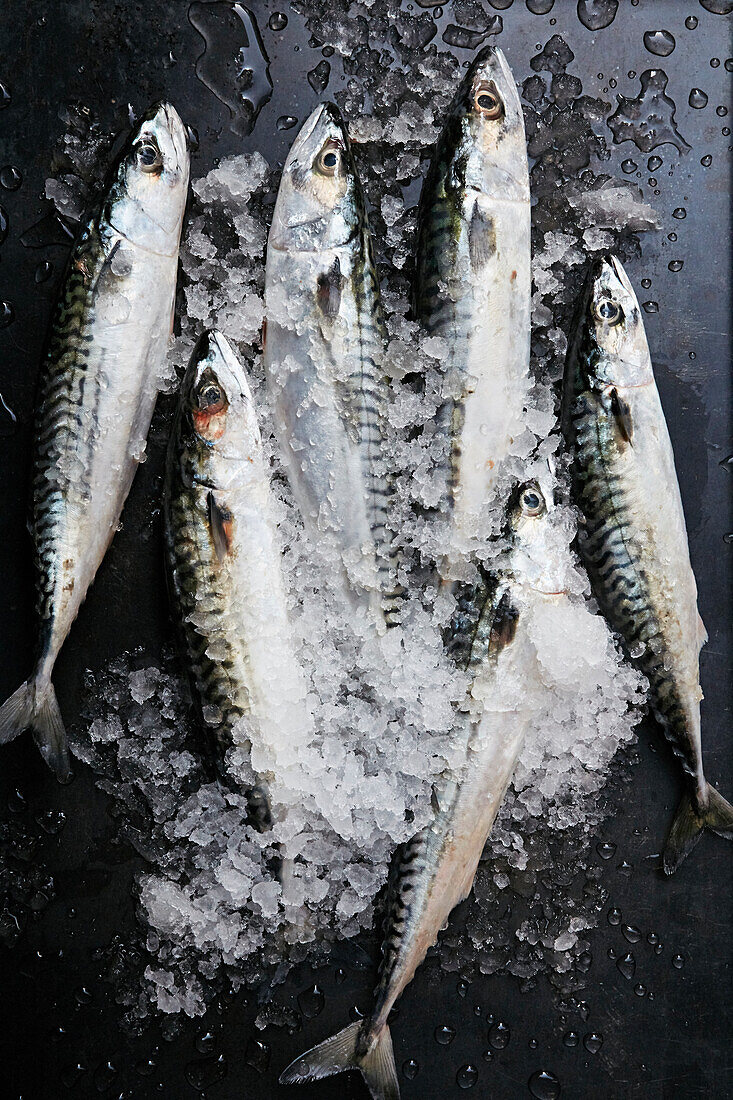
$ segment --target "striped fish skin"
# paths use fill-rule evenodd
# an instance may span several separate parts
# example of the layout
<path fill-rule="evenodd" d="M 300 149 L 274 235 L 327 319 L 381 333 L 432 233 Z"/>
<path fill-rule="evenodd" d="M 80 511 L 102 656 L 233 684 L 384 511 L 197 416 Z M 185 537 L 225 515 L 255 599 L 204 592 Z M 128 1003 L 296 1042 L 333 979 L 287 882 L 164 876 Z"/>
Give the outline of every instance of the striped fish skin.
<path fill-rule="evenodd" d="M 312 721 L 306 705 L 306 682 L 295 655 L 270 494 L 270 486 L 254 404 L 244 370 L 221 333 L 204 333 L 195 349 L 182 385 L 177 417 L 169 448 L 164 509 L 166 546 L 170 588 L 181 629 L 186 659 L 204 722 L 217 740 L 222 766 L 228 749 L 236 750 L 226 761 L 226 776 L 249 789 L 253 823 L 262 829 L 270 820 L 268 793 L 275 773 L 284 778 L 294 744 L 310 735 Z"/>
<path fill-rule="evenodd" d="M 530 190 L 523 115 L 515 82 L 501 49 L 489 46 L 475 57 L 453 100 L 422 191 L 419 209 L 414 296 L 414 313 L 431 336 L 443 337 L 448 348 L 444 375 L 449 396 L 441 409 L 436 431 L 450 441 L 450 454 L 445 469 L 445 510 L 450 524 L 447 550 L 440 570 L 449 580 L 482 533 L 482 519 L 498 465 L 509 453 L 513 438 L 523 430 L 522 415 L 529 384 L 531 289 Z"/>
<path fill-rule="evenodd" d="M 53 318 L 40 379 L 31 524 L 37 570 L 37 607 L 40 625 L 37 665 L 31 677 L 0 710 L 0 744 L 30 726 L 42 754 L 61 779 L 69 776 L 69 765 L 64 728 L 51 681 L 55 661 L 112 538 L 144 448 L 165 361 L 172 324 L 180 237 L 188 188 L 189 158 L 185 128 L 173 106 L 161 103 L 147 112 L 121 156 L 102 204 L 85 227 L 73 251 Z"/>
<path fill-rule="evenodd" d="M 507 505 L 507 521 L 513 544 L 501 572 L 485 579 L 456 615 L 448 648 L 457 664 L 472 673 L 472 686 L 461 718 L 460 735 L 466 740 L 462 769 L 434 793 L 434 821 L 396 854 L 390 874 L 387 926 L 374 1008 L 370 1016 L 309 1051 L 285 1070 L 280 1080 L 288 1084 L 311 1080 L 350 1068 L 362 1071 L 374 1097 L 391 1099 L 399 1097 L 388 1020 L 389 1013 L 437 937 L 454 907 L 469 895 L 480 857 L 509 783 L 534 711 L 529 699 L 537 665 L 526 622 L 533 601 L 556 601 L 562 590 L 552 574 L 544 573 L 540 589 L 513 572 L 519 553 L 545 548 L 544 533 L 552 506 L 540 485 L 533 480 L 517 488 Z"/>
<path fill-rule="evenodd" d="M 590 270 L 568 351 L 563 392 L 563 429 L 571 463 L 572 494 L 582 518 L 577 542 L 594 594 L 607 621 L 620 635 L 630 658 L 650 680 L 649 704 L 682 767 L 688 792 L 673 825 L 664 858 L 665 871 L 672 873 L 706 827 L 729 834 L 733 823 L 733 811 L 704 778 L 701 741 L 699 651 L 707 636 L 697 609 L 697 589 L 690 561 L 685 522 L 671 443 L 656 384 L 638 300 L 618 258 L 609 255 L 596 261 Z"/>
<path fill-rule="evenodd" d="M 266 270 L 266 325 L 264 345 L 265 368 L 274 403 L 276 426 L 294 495 L 311 539 L 332 547 L 339 587 L 349 606 L 368 605 L 379 628 L 397 618 L 397 604 L 387 523 L 388 488 L 383 450 L 383 426 L 386 391 L 382 364 L 386 340 L 380 296 L 364 200 L 345 127 L 336 106 L 327 103 L 317 108 L 302 127 L 286 159 L 268 240 Z"/>

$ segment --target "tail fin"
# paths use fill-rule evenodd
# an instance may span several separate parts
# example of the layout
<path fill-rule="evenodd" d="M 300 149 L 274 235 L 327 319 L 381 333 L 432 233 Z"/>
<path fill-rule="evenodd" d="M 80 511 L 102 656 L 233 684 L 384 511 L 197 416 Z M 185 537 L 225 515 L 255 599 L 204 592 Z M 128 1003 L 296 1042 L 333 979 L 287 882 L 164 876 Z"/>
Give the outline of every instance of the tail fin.
<path fill-rule="evenodd" d="M 663 865 L 665 873 L 669 875 L 674 872 L 700 839 L 704 830 L 708 829 L 729 839 L 733 839 L 733 808 L 712 785 L 707 784 L 707 809 L 701 814 L 697 813 L 689 795 L 685 795 L 681 802 L 672 825 L 663 855 Z"/>
<path fill-rule="evenodd" d="M 65 730 L 52 682 L 31 679 L 20 686 L 0 708 L 0 745 L 10 742 L 27 728 L 32 728 L 34 739 L 43 758 L 62 783 L 68 781 L 72 777 Z"/>
<path fill-rule="evenodd" d="M 294 1061 L 284 1070 L 279 1079 L 281 1084 L 296 1084 L 319 1080 L 352 1069 L 358 1070 L 362 1073 L 373 1100 L 399 1100 L 400 1095 L 389 1026 L 384 1026 L 375 1043 L 363 1054 L 359 1048 L 362 1023 L 357 1021 L 310 1050 Z"/>

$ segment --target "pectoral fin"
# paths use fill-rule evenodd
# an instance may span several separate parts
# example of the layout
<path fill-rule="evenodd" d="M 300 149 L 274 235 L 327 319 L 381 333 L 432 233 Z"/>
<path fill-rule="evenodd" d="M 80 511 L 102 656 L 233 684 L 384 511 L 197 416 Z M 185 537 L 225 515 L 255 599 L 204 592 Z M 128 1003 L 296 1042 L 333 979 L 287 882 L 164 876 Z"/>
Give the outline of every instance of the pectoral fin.
<path fill-rule="evenodd" d="M 339 258 L 335 257 L 333 264 L 329 271 L 318 275 L 316 297 L 319 308 L 325 317 L 332 318 L 338 316 L 341 300 L 341 293 L 343 282 Z"/>
<path fill-rule="evenodd" d="M 482 210 L 477 199 L 474 204 L 468 231 L 469 254 L 471 266 L 474 272 L 480 270 L 496 250 L 496 234 L 492 218 Z"/>
<path fill-rule="evenodd" d="M 232 515 L 228 510 L 218 504 L 211 490 L 207 499 L 209 523 L 213 545 L 219 562 L 223 561 L 232 551 Z"/>
<path fill-rule="evenodd" d="M 626 401 L 619 395 L 617 390 L 613 389 L 611 396 L 611 406 L 617 429 L 622 438 L 630 444 L 632 444 L 633 432 L 633 427 L 630 407 Z"/>

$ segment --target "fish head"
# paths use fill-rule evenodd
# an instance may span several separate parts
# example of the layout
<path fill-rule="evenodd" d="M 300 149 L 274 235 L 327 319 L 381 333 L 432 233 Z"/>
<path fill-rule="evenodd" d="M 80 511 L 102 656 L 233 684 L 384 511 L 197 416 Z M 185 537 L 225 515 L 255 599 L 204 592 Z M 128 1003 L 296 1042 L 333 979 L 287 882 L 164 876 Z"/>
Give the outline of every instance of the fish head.
<path fill-rule="evenodd" d="M 338 247 L 349 242 L 359 230 L 364 207 L 363 198 L 346 129 L 337 106 L 326 102 L 315 109 L 301 128 L 286 159 L 276 201 L 268 243 L 271 248 L 309 252 Z"/>
<path fill-rule="evenodd" d="M 524 119 L 517 86 L 502 50 L 490 44 L 479 53 L 468 70 L 454 98 L 445 130 L 446 139 L 452 147 L 448 185 L 461 190 L 471 190 L 490 197 L 499 196 L 503 199 L 529 201 L 529 184 Z"/>
<path fill-rule="evenodd" d="M 578 392 L 585 390 L 599 392 L 611 387 L 619 389 L 644 386 L 655 381 L 640 307 L 632 286 L 620 261 L 613 254 L 596 258 L 589 270 L 576 321 L 573 340 L 569 348 L 566 386 L 570 384 Z"/>
<path fill-rule="evenodd" d="M 573 562 L 567 550 L 569 541 L 563 511 L 555 502 L 554 479 L 549 466 L 547 472 L 516 485 L 508 499 L 506 532 L 511 544 L 511 570 L 516 583 L 527 592 L 544 599 L 556 597 L 567 591 Z"/>
<path fill-rule="evenodd" d="M 118 163 L 105 214 L 112 228 L 136 245 L 155 253 L 172 256 L 177 253 L 188 190 L 190 162 L 186 129 L 172 104 L 162 103 L 153 106 L 142 119 L 127 145 Z"/>
<path fill-rule="evenodd" d="M 211 458 L 238 459 L 250 460 L 261 445 L 260 435 L 254 403 L 244 370 L 225 337 L 213 329 L 202 334 L 195 348 L 182 386 L 181 399 L 190 446 Z"/>

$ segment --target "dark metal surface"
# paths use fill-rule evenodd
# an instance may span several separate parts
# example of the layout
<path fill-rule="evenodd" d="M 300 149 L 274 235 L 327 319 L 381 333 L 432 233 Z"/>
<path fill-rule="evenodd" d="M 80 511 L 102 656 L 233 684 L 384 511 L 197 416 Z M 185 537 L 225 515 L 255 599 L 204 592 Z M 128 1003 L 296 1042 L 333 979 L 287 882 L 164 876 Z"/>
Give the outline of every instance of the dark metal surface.
<path fill-rule="evenodd" d="M 538 1070 L 552 1071 L 567 1098 L 722 1098 L 732 1094 L 727 1023 L 731 982 L 731 846 L 707 836 L 673 879 L 664 879 L 656 857 L 679 794 L 678 778 L 655 730 L 640 733 L 640 762 L 599 839 L 617 843 L 616 857 L 603 867 L 603 882 L 625 922 L 642 929 L 633 982 L 625 979 L 607 952 L 629 950 L 620 928 L 603 917 L 590 936 L 592 954 L 582 1014 L 563 1014 L 544 979 L 526 992 L 508 975 L 490 976 L 458 990 L 457 979 L 429 960 L 404 994 L 393 1028 L 398 1067 L 412 1057 L 420 1066 L 413 1080 L 401 1076 L 404 1100 L 462 1095 L 455 1073 L 468 1062 L 479 1069 L 472 1095 L 506 1099 L 529 1095 L 528 1080 Z M 298 1030 L 253 1031 L 254 1009 L 242 994 L 218 1001 L 203 1020 L 183 1021 L 178 1035 L 155 1023 L 136 1039 L 122 1032 L 112 976 L 114 951 L 97 956 L 134 927 L 133 877 L 142 860 L 116 843 L 106 800 L 82 765 L 72 786 L 61 788 L 44 768 L 29 738 L 22 738 L 0 755 L 0 841 L 14 852 L 2 888 L 21 890 L 26 924 L 15 948 L 0 948 L 0 1096 L 30 1100 L 101 1095 L 178 1100 L 225 1072 L 205 1093 L 222 1100 L 362 1097 L 362 1083 L 342 1077 L 298 1092 L 277 1086 L 277 1074 L 293 1056 L 346 1023 L 351 1005 L 369 1006 L 375 943 L 363 941 L 369 956 L 344 949 L 345 980 L 336 981 L 336 963 L 316 974 L 303 967 L 292 976 L 281 999 L 297 1008 L 297 993 L 318 981 L 326 1006 Z M 716 106 L 729 104 L 730 22 L 693 0 L 624 0 L 612 25 L 594 34 L 578 21 L 575 0 L 558 0 L 549 15 L 532 15 L 521 0 L 513 0 L 499 40 L 520 82 L 530 75 L 529 58 L 555 32 L 576 52 L 573 68 L 588 95 L 599 95 L 612 77 L 622 93 L 635 97 L 640 84 L 626 75 L 663 64 L 677 108 L 677 126 L 692 148 L 682 159 L 669 144 L 661 149 L 660 196 L 647 183 L 646 156 L 629 143 L 614 147 L 609 172 L 621 176 L 621 162 L 632 155 L 642 168 L 644 193 L 663 219 L 662 231 L 645 236 L 642 257 L 627 267 L 636 286 L 647 277 L 660 311 L 646 315 L 647 330 L 675 451 L 703 617 L 711 637 L 702 655 L 704 748 L 708 779 L 731 797 L 730 630 L 730 464 L 730 366 L 729 147 Z M 273 6 L 253 2 L 275 87 L 249 138 L 231 131 L 229 111 L 195 75 L 204 42 L 187 18 L 186 1 L 34 0 L 2 7 L 0 80 L 12 97 L 0 113 L 0 166 L 16 165 L 24 177 L 17 190 L 0 189 L 10 228 L 0 251 L 0 298 L 11 303 L 15 320 L 0 331 L 0 390 L 17 423 L 0 410 L 0 569 L 2 577 L 0 699 L 4 699 L 30 672 L 34 636 L 30 549 L 25 528 L 33 392 L 41 347 L 66 251 L 63 247 L 25 248 L 19 237 L 49 209 L 41 197 L 53 147 L 64 130 L 57 108 L 72 99 L 88 104 L 108 130 L 123 124 L 128 100 L 139 110 L 157 98 L 170 98 L 201 137 L 191 174 L 203 175 L 218 156 L 260 148 L 271 163 L 282 160 L 294 133 L 275 126 L 283 114 L 303 120 L 319 98 L 305 77 L 322 56 L 295 10 L 283 32 L 267 27 Z M 55 670 L 60 707 L 70 724 L 78 715 L 84 670 L 141 645 L 153 660 L 171 636 L 161 565 L 160 497 L 164 433 L 158 420 L 151 435 L 150 457 L 138 474 L 117 535 Z M 678 48 L 664 59 L 647 52 L 642 35 L 662 27 L 674 33 Z M 486 1062 L 488 1013 L 511 1027 L 511 1042 Z M 50 809 L 64 811 L 67 824 L 56 836 L 36 820 Z M 343 86 L 343 69 L 336 54 L 327 95 Z M 439 1045 L 433 1032 L 446 1023 L 457 1030 L 452 1044 Z M 705 110 L 687 106 L 693 86 L 710 96 Z M 55 265 L 51 280 L 38 284 L 34 272 L 43 259 Z M 439 18 L 439 34 L 461 14 L 448 2 Z M 269 1044 L 269 1067 L 259 1067 L 254 1039 Z M 592 1032 L 604 1039 L 596 1054 L 582 1040 Z M 665 945 L 658 955 L 646 937 L 653 931 Z M 561 1040 L 572 1029 L 581 1039 L 573 1048 Z M 667 268 L 676 258 L 685 261 L 680 273 Z M 682 222 L 671 215 L 681 205 L 688 211 Z M 689 15 L 700 20 L 694 31 L 684 27 Z M 654 998 L 633 992 L 639 982 Z"/>

